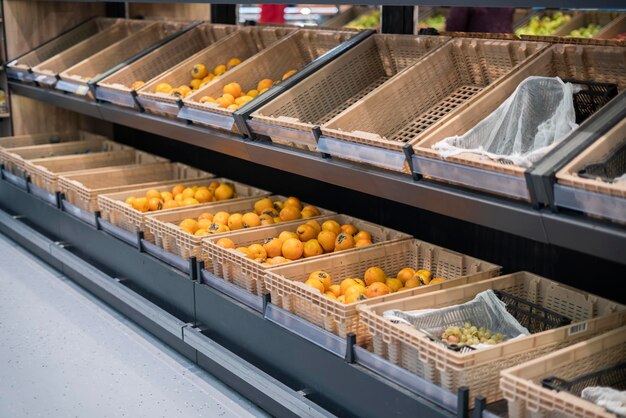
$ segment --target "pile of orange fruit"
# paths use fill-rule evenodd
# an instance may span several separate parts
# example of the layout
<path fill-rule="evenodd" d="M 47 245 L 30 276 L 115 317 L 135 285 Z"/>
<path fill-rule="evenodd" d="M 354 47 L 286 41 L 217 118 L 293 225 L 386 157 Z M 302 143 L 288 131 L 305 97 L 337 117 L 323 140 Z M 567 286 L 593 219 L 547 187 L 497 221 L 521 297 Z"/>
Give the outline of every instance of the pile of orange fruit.
<path fill-rule="evenodd" d="M 198 236 L 220 233 L 261 226 L 303 218 L 309 218 L 320 215 L 320 211 L 316 207 L 311 205 L 302 207 L 300 200 L 295 197 L 290 197 L 282 201 L 273 201 L 269 198 L 264 198 L 255 202 L 251 211 L 244 213 L 229 213 L 224 211 L 220 211 L 215 213 L 207 212 L 202 213 L 196 220 L 188 218 L 180 222 L 178 226 L 186 232 Z"/>
<path fill-rule="evenodd" d="M 273 81 L 270 79 L 264 79 L 258 82 L 255 89 L 251 89 L 246 92 L 242 88 L 240 84 L 235 82 L 227 84 L 222 88 L 222 96 L 215 98 L 208 96 L 202 96 L 199 101 L 202 103 L 213 103 L 220 107 L 232 110 L 236 110 L 259 95 L 265 92 L 274 85 L 279 83 L 296 73 L 296 70 L 290 70 L 282 76 L 281 81 Z"/>
<path fill-rule="evenodd" d="M 305 258 L 321 255 L 326 253 L 342 251 L 357 247 L 372 245 L 372 238 L 370 233 L 364 230 L 359 231 L 354 225 L 349 224 L 341 225 L 334 220 L 325 221 L 321 225 L 316 220 L 312 219 L 300 225 L 293 231 L 283 231 L 277 237 L 267 238 L 261 243 L 257 243 L 247 247 L 236 247 L 233 241 L 228 239 L 215 243 L 225 248 L 230 248 L 243 253 L 246 257 L 268 266 Z"/>
<path fill-rule="evenodd" d="M 380 267 L 374 266 L 367 269 L 362 278 L 346 278 L 334 285 L 330 274 L 324 271 L 316 271 L 311 273 L 305 283 L 306 285 L 316 289 L 321 293 L 330 298 L 346 304 L 410 289 L 425 285 L 436 284 L 446 280 L 442 277 L 434 277 L 431 271 L 424 269 L 417 271 L 409 267 L 400 270 L 394 279 L 390 277 Z"/>
<path fill-rule="evenodd" d="M 226 200 L 236 197 L 235 188 L 230 184 L 215 181 L 206 186 L 194 186 L 188 187 L 182 184 L 176 185 L 169 191 L 161 191 L 154 189 L 147 191 L 143 197 L 130 196 L 124 200 L 126 204 L 141 212 L 147 212 L 197 205 L 203 203 Z"/>
<path fill-rule="evenodd" d="M 222 75 L 227 71 L 240 64 L 241 60 L 237 58 L 232 58 L 225 64 L 221 64 L 215 67 L 211 73 L 204 64 L 196 64 L 192 66 L 191 73 L 192 78 L 188 84 L 184 84 L 174 88 L 173 86 L 165 82 L 160 83 L 155 86 L 154 92 L 169 94 L 180 98 L 184 98 L 196 91 L 206 84 L 212 81 L 216 78 Z M 137 81 L 131 85 L 131 89 L 139 89 L 144 83 L 143 81 Z"/>

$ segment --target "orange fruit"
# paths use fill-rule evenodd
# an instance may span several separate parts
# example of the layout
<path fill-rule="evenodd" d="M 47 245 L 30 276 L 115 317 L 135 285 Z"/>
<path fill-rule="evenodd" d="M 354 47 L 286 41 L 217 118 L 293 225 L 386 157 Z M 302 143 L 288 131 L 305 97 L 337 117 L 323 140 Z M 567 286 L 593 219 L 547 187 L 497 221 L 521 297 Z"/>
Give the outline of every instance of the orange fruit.
<path fill-rule="evenodd" d="M 232 110 L 236 110 L 240 107 L 239 106 L 235 104 L 232 104 L 228 106 L 227 109 Z"/>
<path fill-rule="evenodd" d="M 293 206 L 285 206 L 280 212 L 279 216 L 281 220 L 285 222 L 288 221 L 299 219 L 301 218 L 301 214 L 299 209 L 297 207 Z"/>
<path fill-rule="evenodd" d="M 274 224 L 274 220 L 272 216 L 270 215 L 264 214 L 259 216 L 259 220 L 260 220 L 262 226 Z"/>
<path fill-rule="evenodd" d="M 369 286 L 374 283 L 378 282 L 385 283 L 386 277 L 387 277 L 385 273 L 381 268 L 377 267 L 370 267 L 365 271 L 364 276 L 364 280 L 367 286 Z"/>
<path fill-rule="evenodd" d="M 191 74 L 194 79 L 200 79 L 200 80 L 207 76 L 208 72 L 205 65 L 201 64 L 196 64 L 192 67 Z"/>
<path fill-rule="evenodd" d="M 243 253 L 244 256 L 248 258 L 253 259 L 253 253 L 246 247 L 239 247 L 235 250 L 241 253 Z"/>
<path fill-rule="evenodd" d="M 259 91 L 255 89 L 254 89 L 247 91 L 246 96 L 248 96 L 254 98 L 255 98 L 259 95 Z"/>
<path fill-rule="evenodd" d="M 315 229 L 313 226 L 306 224 L 302 224 L 296 229 L 296 233 L 298 237 L 302 242 L 306 242 L 315 238 L 316 238 L 317 234 Z"/>
<path fill-rule="evenodd" d="M 322 223 L 322 230 L 326 230 L 331 231 L 338 235 L 341 231 L 341 227 L 340 226 L 336 221 L 332 220 L 329 220 Z"/>
<path fill-rule="evenodd" d="M 260 81 L 259 82 L 257 86 L 257 91 L 258 89 L 260 93 L 262 90 L 266 90 L 272 87 L 273 81 L 269 79 L 264 79 Z"/>
<path fill-rule="evenodd" d="M 337 296 L 331 291 L 328 291 L 323 294 L 331 299 L 337 300 Z"/>
<path fill-rule="evenodd" d="M 341 231 L 351 235 L 352 236 L 354 236 L 358 231 L 358 229 L 353 225 L 349 224 L 345 224 L 340 227 Z"/>
<path fill-rule="evenodd" d="M 227 69 L 231 69 L 231 68 L 240 64 L 241 62 L 241 60 L 237 58 L 231 58 L 227 63 L 226 65 Z"/>
<path fill-rule="evenodd" d="M 224 95 L 225 94 L 230 94 L 233 98 L 237 98 L 241 96 L 242 91 L 241 90 L 241 86 L 237 83 L 233 82 L 225 85 L 222 90 Z"/>
<path fill-rule="evenodd" d="M 353 248 L 355 244 L 354 240 L 352 236 L 352 235 L 343 232 L 336 236 L 335 245 L 334 251 L 341 251 Z"/>
<path fill-rule="evenodd" d="M 345 298 L 345 296 L 343 295 L 341 295 L 337 297 L 337 300 L 342 303 L 344 304 L 346 303 Z"/>
<path fill-rule="evenodd" d="M 430 280 L 429 285 L 445 282 L 445 278 L 441 277 L 437 277 Z"/>
<path fill-rule="evenodd" d="M 284 263 L 291 261 L 281 256 L 276 256 L 278 257 L 273 257 L 270 262 L 270 264 L 275 265 L 281 264 Z"/>
<path fill-rule="evenodd" d="M 366 284 L 364 280 L 359 278 L 353 278 L 354 281 L 358 284 L 363 285 L 361 286 L 366 287 Z"/>
<path fill-rule="evenodd" d="M 264 198 L 259 200 L 254 203 L 254 211 L 259 215 L 263 214 L 265 209 L 273 209 L 273 203 L 271 199 L 267 198 Z"/>
<path fill-rule="evenodd" d="M 405 288 L 415 288 L 420 286 L 421 284 L 418 278 L 413 277 L 405 282 L 404 285 Z"/>
<path fill-rule="evenodd" d="M 228 108 L 228 105 L 229 107 L 231 103 L 228 99 L 221 97 L 217 99 L 216 99 L 215 103 L 219 105 L 220 107 L 224 108 Z"/>
<path fill-rule="evenodd" d="M 184 90 L 179 87 L 180 88 L 175 88 L 170 91 L 170 95 L 177 96 L 175 97 L 181 98 L 185 98 L 189 92 Z"/>
<path fill-rule="evenodd" d="M 318 208 L 312 205 L 306 205 L 308 206 L 304 206 L 302 210 L 307 210 L 312 212 L 316 215 L 314 216 L 320 216 L 321 213 L 320 212 Z"/>
<path fill-rule="evenodd" d="M 281 248 L 282 252 L 282 256 L 288 259 L 292 260 L 296 260 L 302 257 L 304 249 L 304 245 L 299 239 L 295 238 L 291 238 L 286 240 L 283 244 Z"/>
<path fill-rule="evenodd" d="M 314 256 L 321 255 L 324 253 L 323 249 L 319 243 L 316 239 L 307 240 L 304 244 L 303 250 L 303 254 L 305 258 Z"/>
<path fill-rule="evenodd" d="M 311 218 L 317 216 L 312 210 L 307 209 L 303 209 L 301 212 L 301 217 L 306 219 L 307 218 Z"/>
<path fill-rule="evenodd" d="M 207 231 L 209 230 L 212 223 L 210 220 L 206 219 L 198 219 L 198 223 L 199 229 L 203 229 Z"/>
<path fill-rule="evenodd" d="M 403 284 L 408 280 L 412 278 L 413 278 L 414 274 L 415 274 L 415 270 L 407 267 L 408 268 L 404 268 L 398 272 L 397 277 Z"/>
<path fill-rule="evenodd" d="M 229 227 L 225 225 L 216 223 L 211 223 L 208 232 L 214 234 L 227 232 L 231 231 Z"/>
<path fill-rule="evenodd" d="M 205 219 L 212 221 L 213 219 L 213 214 L 212 214 L 208 212 L 203 212 L 198 218 L 198 220 Z"/>
<path fill-rule="evenodd" d="M 130 89 L 133 90 L 137 90 L 142 87 L 145 83 L 142 81 L 138 80 L 131 84 Z"/>
<path fill-rule="evenodd" d="M 373 244 L 372 241 L 368 240 L 358 240 L 360 241 L 356 241 L 354 246 L 357 248 L 369 246 Z"/>
<path fill-rule="evenodd" d="M 199 101 L 201 103 L 217 103 L 216 99 L 210 96 L 202 96 Z"/>
<path fill-rule="evenodd" d="M 321 232 L 321 227 L 319 223 L 315 220 L 310 220 L 304 223 L 311 226 L 315 229 L 317 235 L 318 234 Z"/>
<path fill-rule="evenodd" d="M 347 279 L 342 280 L 340 284 L 340 291 L 341 295 L 344 295 L 347 289 L 352 286 L 357 284 L 357 283 L 354 279 L 350 278 L 345 278 Z"/>
<path fill-rule="evenodd" d="M 282 252 L 282 247 L 283 241 L 278 238 L 270 238 L 265 240 L 263 246 L 266 251 L 268 257 L 274 257 L 281 256 Z"/>
<path fill-rule="evenodd" d="M 230 214 L 227 212 L 221 211 L 216 213 L 213 217 L 213 222 L 218 224 L 227 225 Z"/>
<path fill-rule="evenodd" d="M 287 72 L 282 76 L 282 80 L 284 80 L 291 76 L 297 72 L 297 70 L 291 70 Z"/>
<path fill-rule="evenodd" d="M 235 104 L 239 106 L 243 106 L 244 105 L 250 101 L 253 100 L 253 97 L 245 95 L 243 95 L 235 99 Z"/>
<path fill-rule="evenodd" d="M 298 237 L 296 233 L 291 231 L 283 231 L 280 233 L 278 238 L 282 240 L 283 242 L 291 238 L 298 239 Z"/>
<path fill-rule="evenodd" d="M 355 241 L 356 241 L 364 240 L 372 242 L 372 237 L 370 233 L 364 230 L 362 230 L 355 234 L 354 237 Z"/>
<path fill-rule="evenodd" d="M 184 206 L 189 206 L 198 205 L 200 202 L 194 198 L 184 198 L 182 204 Z"/>
<path fill-rule="evenodd" d="M 363 286 L 359 284 L 354 284 L 346 289 L 344 293 L 344 296 L 348 299 L 353 295 L 357 295 L 365 294 L 366 290 L 367 289 Z"/>
<path fill-rule="evenodd" d="M 164 202 L 163 205 L 162 209 L 169 209 L 178 208 L 179 206 L 179 204 L 174 200 L 168 200 Z"/>
<path fill-rule="evenodd" d="M 200 86 L 202 82 L 202 80 L 198 79 L 194 79 L 190 81 L 189 86 L 190 86 L 192 90 L 197 90 Z"/>
<path fill-rule="evenodd" d="M 192 198 L 194 197 L 195 193 L 195 191 L 191 188 L 187 187 L 189 188 L 185 188 L 182 193 L 183 197 L 183 199 Z"/>
<path fill-rule="evenodd" d="M 183 196 L 182 193 L 180 193 L 175 196 L 174 201 L 178 203 L 176 204 L 182 205 L 183 200 Z"/>
<path fill-rule="evenodd" d="M 331 292 L 337 297 L 339 297 L 341 294 L 341 289 L 340 285 L 334 284 L 335 285 L 330 285 L 328 289 Z"/>
<path fill-rule="evenodd" d="M 278 212 L 284 208 L 284 203 L 280 201 L 273 201 L 274 209 Z"/>
<path fill-rule="evenodd" d="M 125 201 L 126 204 L 132 207 L 134 202 L 137 198 L 134 196 L 129 196 Z"/>
<path fill-rule="evenodd" d="M 263 246 L 260 244 L 253 244 L 248 247 L 248 248 L 252 253 L 254 256 L 254 258 L 265 258 L 267 257 L 267 253 Z"/>
<path fill-rule="evenodd" d="M 165 191 L 166 192 L 161 192 L 160 195 L 161 199 L 165 202 L 171 200 L 175 199 L 174 198 L 173 194 L 171 192 Z"/>
<path fill-rule="evenodd" d="M 149 209 L 149 203 L 147 198 L 143 197 L 144 198 L 138 198 L 134 200 L 133 204 L 133 208 L 141 212 L 147 212 Z"/>
<path fill-rule="evenodd" d="M 423 285 L 427 285 L 430 283 L 432 276 L 432 272 L 428 270 L 422 269 L 415 272 L 414 278 L 418 279 Z"/>
<path fill-rule="evenodd" d="M 306 285 L 318 290 L 320 293 L 324 293 L 324 289 L 325 290 L 323 283 L 316 279 L 308 279 L 303 283 Z"/>
<path fill-rule="evenodd" d="M 385 283 L 392 293 L 399 291 L 397 290 L 403 287 L 403 285 L 402 281 L 396 278 L 386 278 Z"/>
<path fill-rule="evenodd" d="M 243 215 L 240 213 L 236 213 L 231 215 L 230 215 L 227 222 L 228 227 L 232 230 L 237 230 L 241 229 L 245 227 L 244 224 Z"/>
<path fill-rule="evenodd" d="M 244 228 L 248 228 L 257 227 L 261 225 L 261 222 L 258 215 L 257 214 L 252 212 L 249 212 L 243 215 L 243 226 Z"/>
<path fill-rule="evenodd" d="M 148 200 L 152 198 L 161 198 L 161 195 L 159 191 L 154 189 L 150 189 L 152 190 L 147 191 L 145 195 L 145 196 Z"/>
<path fill-rule="evenodd" d="M 226 100 L 229 102 L 229 106 L 231 104 L 234 104 L 235 97 L 233 95 L 226 93 L 222 95 L 221 98 Z"/>
<path fill-rule="evenodd" d="M 163 93 L 168 94 L 171 92 L 172 88 L 172 87 L 170 84 L 166 83 L 159 83 L 155 88 L 155 92 L 158 93 Z"/>
<path fill-rule="evenodd" d="M 316 279 L 320 281 L 324 286 L 324 289 L 327 290 L 330 288 L 332 282 L 331 281 L 331 275 L 328 273 L 324 271 L 319 270 L 311 273 L 310 274 L 308 278 L 311 279 Z"/>
<path fill-rule="evenodd" d="M 268 89 L 269 88 L 264 88 L 265 89 L 262 89 L 259 91 L 259 95 L 265 93 Z"/>
<path fill-rule="evenodd" d="M 196 236 L 204 236 L 209 234 L 207 230 L 205 229 L 199 229 L 193 234 Z"/>
<path fill-rule="evenodd" d="M 261 214 L 270 216 L 270 217 L 274 218 L 279 216 L 279 213 L 273 208 L 267 208 L 263 210 Z"/>
<path fill-rule="evenodd" d="M 216 243 L 218 246 L 229 249 L 235 249 L 235 244 L 231 239 L 227 238 L 220 238 Z"/>
<path fill-rule="evenodd" d="M 368 298 L 371 298 L 384 295 L 391 293 L 391 291 L 389 287 L 384 283 L 380 282 L 375 282 L 367 287 L 365 294 Z"/>
<path fill-rule="evenodd" d="M 225 73 L 227 69 L 225 65 L 219 65 L 214 69 L 213 73 L 215 76 L 219 76 Z"/>
<path fill-rule="evenodd" d="M 205 203 L 211 201 L 212 197 L 212 193 L 205 188 L 200 188 L 195 192 L 194 197 L 197 201 L 201 203 Z"/>
<path fill-rule="evenodd" d="M 180 194 L 185 190 L 185 186 L 181 184 L 174 186 L 172 190 L 172 194 L 174 197 L 179 194 Z"/>
<path fill-rule="evenodd" d="M 335 246 L 335 242 L 337 235 L 335 232 L 327 230 L 323 230 L 318 234 L 317 239 L 325 252 L 330 252 L 334 250 Z"/>
<path fill-rule="evenodd" d="M 163 206 L 163 201 L 159 198 L 153 197 L 148 200 L 148 210 L 151 211 L 156 211 L 161 210 Z"/>
<path fill-rule="evenodd" d="M 300 211 L 303 209 L 301 201 L 297 198 L 292 196 L 290 197 L 289 197 L 284 201 L 284 205 L 287 206 L 292 206 L 296 207 Z"/>
<path fill-rule="evenodd" d="M 214 195 L 218 201 L 230 199 L 234 197 L 234 188 L 230 185 L 222 183 L 215 190 Z"/>
<path fill-rule="evenodd" d="M 177 88 L 177 89 L 183 93 L 185 95 L 182 97 L 186 97 L 191 91 L 191 88 L 187 85 L 182 85 Z"/>
<path fill-rule="evenodd" d="M 283 221 L 279 218 L 281 217 L 276 216 L 278 217 L 274 217 L 274 219 L 273 217 L 274 223 L 279 223 Z"/>
<path fill-rule="evenodd" d="M 179 225 L 180 228 L 192 231 L 191 233 L 195 233 L 199 228 L 198 222 L 192 219 L 188 218 L 180 222 Z"/>

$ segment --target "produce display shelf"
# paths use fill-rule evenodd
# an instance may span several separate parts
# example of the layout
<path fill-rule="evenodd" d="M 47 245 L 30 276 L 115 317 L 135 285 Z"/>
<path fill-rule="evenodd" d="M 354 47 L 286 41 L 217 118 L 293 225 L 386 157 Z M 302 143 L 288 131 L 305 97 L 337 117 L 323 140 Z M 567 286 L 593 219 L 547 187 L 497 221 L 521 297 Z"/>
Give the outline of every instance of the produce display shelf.
<path fill-rule="evenodd" d="M 170 119 L 122 108 L 104 103 L 98 103 L 74 96 L 16 82 L 9 82 L 13 93 L 34 99 L 110 122 L 130 127 L 252 162 L 262 161 L 264 165 L 369 194 L 472 223 L 484 226 L 543 243 L 547 243 L 621 263 L 626 261 L 626 230 L 621 226 L 595 220 L 577 214 L 554 213 L 547 209 L 535 210 L 528 204 L 457 187 L 425 180 L 415 181 L 409 176 L 363 166 L 356 163 L 323 158 L 318 154 L 266 142 L 246 140 L 233 134 L 187 124 L 183 121 Z"/>
<path fill-rule="evenodd" d="M 126 315 L 272 414 L 278 416 L 383 416 L 390 413 L 407 416 L 418 412 L 423 417 L 469 416 L 467 392 L 451 393 L 406 374 L 384 360 L 354 346 L 354 341 L 341 339 L 265 301 L 262 312 L 251 309 L 218 290 L 199 281 L 195 273 L 181 271 L 109 233 L 99 221 L 93 226 L 4 180 L 0 180 L 0 231 L 15 240 Z M 478 410 L 474 416 L 493 417 L 491 413 Z M 364 397 L 362 393 L 377 393 L 378 397 Z M 6 210 L 17 215 L 11 217 Z"/>

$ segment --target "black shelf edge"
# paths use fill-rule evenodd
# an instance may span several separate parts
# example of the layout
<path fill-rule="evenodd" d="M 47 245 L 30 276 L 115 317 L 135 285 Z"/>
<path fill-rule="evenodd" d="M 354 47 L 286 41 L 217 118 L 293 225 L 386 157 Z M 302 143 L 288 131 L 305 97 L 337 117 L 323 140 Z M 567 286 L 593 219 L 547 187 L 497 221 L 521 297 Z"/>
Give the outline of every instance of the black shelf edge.
<path fill-rule="evenodd" d="M 543 243 L 548 243 L 620 263 L 626 263 L 626 258 L 615 248 L 626 248 L 626 230 L 621 226 L 595 220 L 582 216 L 572 216 L 535 210 L 528 204 L 431 181 L 414 181 L 410 176 L 373 168 L 337 159 L 324 159 L 318 154 L 260 141 L 247 141 L 236 135 L 186 123 L 185 121 L 143 113 L 106 103 L 100 103 L 63 93 L 13 81 L 9 83 L 12 93 L 24 96 L 117 124 L 123 125 L 249 161 L 379 197 L 508 233 Z M 601 249 L 610 247 L 614 249 L 605 253 Z M 572 230 L 568 229 L 569 224 L 576 226 Z"/>

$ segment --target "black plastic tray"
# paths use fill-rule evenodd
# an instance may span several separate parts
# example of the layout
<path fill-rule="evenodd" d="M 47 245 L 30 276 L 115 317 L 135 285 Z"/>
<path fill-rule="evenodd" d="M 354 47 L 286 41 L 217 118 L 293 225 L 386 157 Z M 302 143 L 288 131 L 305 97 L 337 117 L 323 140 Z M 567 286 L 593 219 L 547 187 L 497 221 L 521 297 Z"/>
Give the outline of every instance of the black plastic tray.
<path fill-rule="evenodd" d="M 568 380 L 563 379 L 553 376 L 542 379 L 542 386 L 553 390 L 564 391 L 580 396 L 583 389 L 595 386 L 610 387 L 617 390 L 626 390 L 626 362 L 625 362 L 606 368 Z"/>
<path fill-rule="evenodd" d="M 576 118 L 576 123 L 580 124 L 590 116 L 606 104 L 618 94 L 618 89 L 616 84 L 610 83 L 605 83 L 593 82 L 570 79 L 565 79 L 564 82 L 568 82 L 579 86 L 583 89 L 573 95 Z"/>
<path fill-rule="evenodd" d="M 626 173 L 626 142 L 606 159 L 600 162 L 590 164 L 578 171 L 578 176 L 586 178 L 595 179 L 599 178 L 603 181 L 611 183 L 615 181 L 616 178 L 620 177 Z"/>

